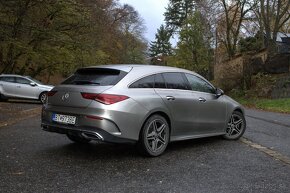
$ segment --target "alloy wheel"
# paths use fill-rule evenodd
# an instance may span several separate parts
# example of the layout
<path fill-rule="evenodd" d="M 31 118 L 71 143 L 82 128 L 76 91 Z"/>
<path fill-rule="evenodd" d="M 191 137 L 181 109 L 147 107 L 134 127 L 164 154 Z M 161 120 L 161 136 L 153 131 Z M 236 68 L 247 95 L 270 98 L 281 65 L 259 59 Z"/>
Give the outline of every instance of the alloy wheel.
<path fill-rule="evenodd" d="M 164 148 L 165 145 L 167 145 L 167 138 L 166 140 L 167 135 L 166 133 L 167 131 L 166 126 L 167 128 L 167 124 L 162 121 L 163 120 L 157 119 L 155 120 L 153 120 L 149 125 L 146 134 L 147 143 L 148 147 L 153 152 L 157 152 Z"/>
<path fill-rule="evenodd" d="M 45 103 L 47 96 L 47 94 L 46 93 L 42 93 L 40 97 L 40 101 L 43 103 Z"/>
<path fill-rule="evenodd" d="M 170 134 L 170 130 L 169 125 L 167 121 L 163 116 L 157 115 L 152 115 L 145 123 L 141 130 L 140 137 L 138 144 L 139 150 L 145 155 L 149 156 L 153 156 L 153 157 L 161 155 L 165 150 L 169 142 Z"/>
<path fill-rule="evenodd" d="M 231 116 L 227 126 L 225 138 L 230 139 L 237 139 L 241 137 L 245 131 L 246 125 L 245 119 L 243 115 L 242 114 L 238 112 L 234 112 Z"/>

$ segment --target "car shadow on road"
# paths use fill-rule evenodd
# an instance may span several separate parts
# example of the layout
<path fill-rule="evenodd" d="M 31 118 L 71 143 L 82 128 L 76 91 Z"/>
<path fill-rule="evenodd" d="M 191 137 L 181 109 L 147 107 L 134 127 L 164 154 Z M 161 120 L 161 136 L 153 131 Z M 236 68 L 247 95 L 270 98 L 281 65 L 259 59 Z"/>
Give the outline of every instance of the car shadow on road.
<path fill-rule="evenodd" d="M 69 157 L 70 159 L 81 160 L 91 160 L 89 161 L 98 160 L 104 160 L 127 159 L 143 159 L 147 157 L 142 155 L 141 156 L 135 144 L 113 144 L 107 143 L 91 142 L 87 144 L 78 144 L 69 142 L 64 145 L 60 145 L 49 148 L 42 151 L 42 154 L 48 155 L 51 159 L 51 154 L 55 158 L 62 158 Z M 194 151 L 199 151 L 200 148 L 207 146 L 213 146 L 214 144 L 223 143 L 221 137 L 208 137 L 210 138 L 197 139 L 175 142 L 170 143 L 165 153 L 160 157 L 170 157 L 178 155 L 179 156 L 183 154 L 194 153 Z M 158 158 L 153 159 L 159 159 Z"/>

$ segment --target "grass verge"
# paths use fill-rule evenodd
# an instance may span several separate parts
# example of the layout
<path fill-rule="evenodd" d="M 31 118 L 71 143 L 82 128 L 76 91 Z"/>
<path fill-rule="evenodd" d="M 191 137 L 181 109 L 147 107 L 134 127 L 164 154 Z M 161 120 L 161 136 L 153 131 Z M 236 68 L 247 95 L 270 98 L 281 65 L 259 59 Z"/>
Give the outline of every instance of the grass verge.
<path fill-rule="evenodd" d="M 241 103 L 243 105 L 250 108 L 255 108 L 270 111 L 285 113 L 290 113 L 290 98 L 280 99 L 269 99 L 251 98 L 237 98 L 237 101 Z"/>

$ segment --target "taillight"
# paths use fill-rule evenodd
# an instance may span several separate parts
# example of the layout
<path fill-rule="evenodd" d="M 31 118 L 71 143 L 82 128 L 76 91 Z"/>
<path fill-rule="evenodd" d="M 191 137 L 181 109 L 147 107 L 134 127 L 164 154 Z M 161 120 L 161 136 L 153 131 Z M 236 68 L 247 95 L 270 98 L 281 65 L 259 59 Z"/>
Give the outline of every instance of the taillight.
<path fill-rule="evenodd" d="M 100 102 L 107 105 L 113 104 L 127 99 L 129 98 L 128 96 L 120 95 L 104 94 L 85 93 L 81 93 L 82 97 L 86 99 L 93 100 Z"/>
<path fill-rule="evenodd" d="M 81 93 L 82 97 L 86 99 L 95 100 L 98 94 L 88 93 Z"/>
<path fill-rule="evenodd" d="M 48 97 L 52 96 L 58 92 L 56 91 L 49 91 L 47 94 Z"/>

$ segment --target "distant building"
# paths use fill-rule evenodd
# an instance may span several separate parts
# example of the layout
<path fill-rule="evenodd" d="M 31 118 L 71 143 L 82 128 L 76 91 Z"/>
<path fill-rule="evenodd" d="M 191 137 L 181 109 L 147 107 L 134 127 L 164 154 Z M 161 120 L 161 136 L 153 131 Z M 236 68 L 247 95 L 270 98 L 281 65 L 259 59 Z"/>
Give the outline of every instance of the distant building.
<path fill-rule="evenodd" d="M 289 53 L 290 55 L 290 33 L 286 33 L 278 32 L 276 41 L 277 45 L 277 49 L 278 53 L 280 53 L 284 54 Z"/>

